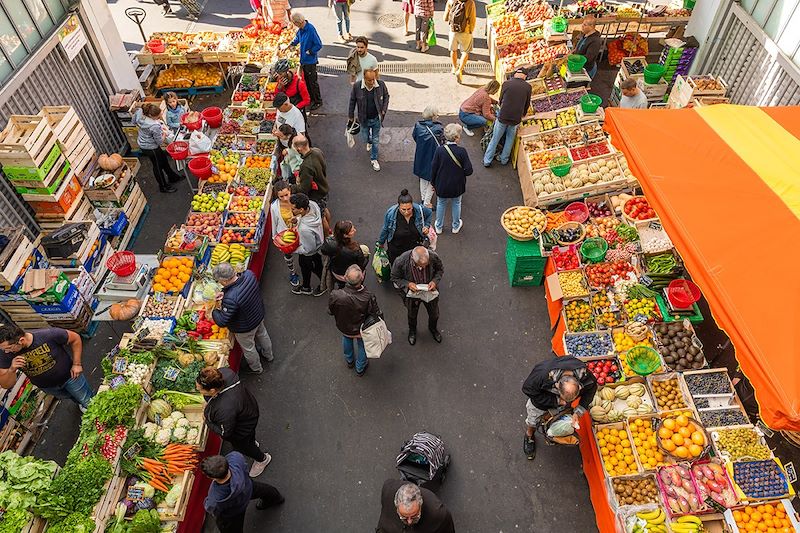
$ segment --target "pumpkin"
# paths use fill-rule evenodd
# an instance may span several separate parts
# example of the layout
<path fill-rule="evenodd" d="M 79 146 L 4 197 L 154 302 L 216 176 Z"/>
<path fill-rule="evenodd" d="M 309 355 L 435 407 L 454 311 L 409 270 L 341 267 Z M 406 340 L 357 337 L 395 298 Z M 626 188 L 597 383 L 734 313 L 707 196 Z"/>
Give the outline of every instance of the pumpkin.
<path fill-rule="evenodd" d="M 137 299 L 129 299 L 128 301 L 113 304 L 110 309 L 109 314 L 113 320 L 121 320 L 125 321 L 133 319 L 139 312 L 141 305 L 141 301 Z"/>
<path fill-rule="evenodd" d="M 100 168 L 108 172 L 112 172 L 116 170 L 122 166 L 123 162 L 122 155 L 115 153 L 110 155 L 106 154 L 101 154 L 98 158 L 98 164 Z"/>

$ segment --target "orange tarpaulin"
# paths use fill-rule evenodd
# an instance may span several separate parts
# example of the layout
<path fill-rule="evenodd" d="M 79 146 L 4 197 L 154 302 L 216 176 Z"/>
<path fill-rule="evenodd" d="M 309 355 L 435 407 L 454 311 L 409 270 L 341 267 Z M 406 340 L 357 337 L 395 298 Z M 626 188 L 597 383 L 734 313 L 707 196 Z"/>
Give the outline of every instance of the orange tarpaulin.
<path fill-rule="evenodd" d="M 800 107 L 760 109 L 726 105 L 705 108 L 673 110 L 642 110 L 607 109 L 606 124 L 615 145 L 625 153 L 629 164 L 698 286 L 707 300 L 715 320 L 732 340 L 740 366 L 754 386 L 762 420 L 774 429 L 800 430 L 800 269 Z"/>

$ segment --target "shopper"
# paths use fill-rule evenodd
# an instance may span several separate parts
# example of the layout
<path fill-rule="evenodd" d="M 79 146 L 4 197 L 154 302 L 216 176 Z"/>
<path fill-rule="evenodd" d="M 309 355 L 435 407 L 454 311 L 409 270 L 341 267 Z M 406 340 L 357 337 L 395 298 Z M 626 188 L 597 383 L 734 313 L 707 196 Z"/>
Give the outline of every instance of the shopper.
<path fill-rule="evenodd" d="M 432 105 L 428 105 L 422 113 L 422 120 L 416 122 L 412 132 L 412 137 L 416 143 L 413 167 L 413 172 L 420 180 L 421 202 L 427 207 L 432 209 L 433 187 L 430 182 L 431 178 L 431 166 L 436 149 L 444 142 L 444 127 L 438 120 L 438 109 Z"/>
<path fill-rule="evenodd" d="M 310 94 L 311 100 L 310 110 L 315 110 L 323 105 L 318 82 L 317 70 L 318 54 L 322 47 L 322 42 L 314 26 L 306 20 L 303 14 L 296 11 L 291 14 L 291 20 L 294 26 L 298 28 L 296 36 L 288 46 L 299 46 L 300 63 L 303 71 L 303 75 Z"/>
<path fill-rule="evenodd" d="M 574 409 L 572 417 L 573 426 L 577 427 L 578 421 L 588 409 L 598 388 L 595 377 L 588 369 L 585 363 L 572 356 L 562 356 L 548 359 L 536 364 L 523 384 L 522 391 L 528 398 L 526 405 L 526 432 L 523 449 L 528 459 L 533 460 L 536 454 L 536 447 L 534 433 L 540 418 L 546 411 L 550 415 L 556 415 L 561 409 L 569 407 L 579 398 L 579 404 Z"/>
<path fill-rule="evenodd" d="M 405 35 L 408 36 L 413 33 L 409 28 L 409 23 L 410 17 L 414 15 L 414 4 L 413 0 L 402 0 L 401 8 L 404 13 L 404 19 Z"/>
<path fill-rule="evenodd" d="M 293 185 L 296 181 L 296 177 L 303 160 L 302 156 L 293 148 L 292 143 L 297 134 L 296 130 L 290 124 L 282 124 L 275 132 L 277 142 L 273 154 L 272 164 L 273 173 Z"/>
<path fill-rule="evenodd" d="M 285 28 L 290 24 L 291 8 L 288 0 L 260 0 L 261 2 L 262 15 L 265 21 L 269 21 L 280 25 Z"/>
<path fill-rule="evenodd" d="M 456 533 L 452 516 L 438 497 L 431 491 L 400 479 L 390 479 L 384 482 L 381 494 L 381 513 L 375 533 L 404 533 L 408 532 L 429 533 Z"/>
<path fill-rule="evenodd" d="M 364 272 L 359 265 L 353 264 L 347 268 L 344 278 L 346 282 L 343 286 L 332 291 L 329 297 L 329 313 L 335 318 L 336 326 L 342 334 L 342 342 L 344 355 L 348 368 L 355 368 L 358 377 L 362 377 L 367 370 L 368 364 L 364 343 L 361 337 L 361 327 L 368 317 L 383 317 L 375 296 L 363 286 Z"/>
<path fill-rule="evenodd" d="M 423 246 L 418 246 L 396 258 L 391 268 L 391 279 L 393 284 L 399 291 L 408 312 L 408 322 L 409 326 L 408 343 L 415 346 L 417 319 L 420 305 L 424 303 L 428 316 L 428 328 L 437 344 L 442 342 L 442 336 L 438 330 L 439 308 L 438 288 L 443 274 L 443 265 L 441 260 L 435 252 L 429 250 Z"/>
<path fill-rule="evenodd" d="M 327 238 L 321 249 L 321 253 L 329 257 L 329 268 L 331 273 L 336 281 L 335 288 L 341 288 L 346 283 L 345 274 L 348 268 L 353 265 L 357 265 L 362 269 L 366 269 L 369 251 L 365 245 L 361 245 L 355 238 L 357 230 L 353 223 L 347 219 L 336 223 L 333 232 L 333 239 Z"/>
<path fill-rule="evenodd" d="M 389 261 L 392 265 L 396 258 L 405 252 L 411 250 L 417 246 L 422 245 L 429 232 L 432 215 L 432 209 L 413 202 L 412 197 L 407 189 L 403 189 L 400 193 L 397 203 L 389 208 L 385 214 L 383 226 L 377 244 L 386 248 Z"/>
<path fill-rule="evenodd" d="M 152 103 L 145 103 L 134 113 L 134 121 L 138 127 L 137 142 L 142 153 L 150 160 L 154 176 L 159 185 L 160 192 L 172 193 L 178 191 L 172 184 L 184 179 L 170 167 L 167 154 L 161 147 L 167 139 L 167 134 L 170 130 L 162 120 L 162 111 L 159 105 Z"/>
<path fill-rule="evenodd" d="M 512 78 L 503 83 L 499 99 L 500 109 L 494 124 L 492 136 L 483 158 L 484 167 L 490 167 L 495 156 L 496 149 L 501 141 L 504 143 L 502 152 L 499 157 L 500 162 L 503 166 L 508 163 L 516 136 L 517 129 L 523 117 L 527 114 L 530 104 L 532 88 L 526 81 L 527 74 L 524 68 L 519 68 L 514 71 Z"/>
<path fill-rule="evenodd" d="M 209 429 L 231 444 L 234 450 L 254 460 L 249 472 L 249 477 L 258 477 L 273 459 L 270 454 L 262 451 L 256 439 L 256 432 L 259 416 L 259 407 L 256 398 L 241 382 L 239 376 L 229 367 L 216 368 L 206 367 L 201 370 L 196 379 L 196 390 L 205 397 L 204 417 Z"/>
<path fill-rule="evenodd" d="M 244 358 L 253 374 L 260 374 L 264 371 L 260 360 L 261 356 L 268 362 L 273 362 L 272 343 L 264 323 L 264 306 L 259 283 L 254 273 L 247 269 L 239 275 L 229 263 L 220 263 L 214 267 L 212 273 L 214 278 L 222 287 L 222 292 L 217 295 L 218 308 L 212 311 L 213 320 L 220 327 L 227 327 L 233 334 L 242 349 Z"/>
<path fill-rule="evenodd" d="M 293 190 L 305 194 L 318 205 L 322 213 L 324 234 L 330 235 L 330 212 L 327 208 L 329 187 L 327 177 L 327 168 L 323 152 L 317 148 L 311 148 L 306 137 L 302 135 L 297 135 L 292 142 L 292 147 L 302 156 L 302 162 L 298 170 L 297 183 Z"/>
<path fill-rule="evenodd" d="M 347 70 L 350 77 L 351 84 L 359 82 L 363 80 L 364 72 L 368 70 L 378 71 L 378 62 L 374 55 L 368 52 L 369 41 L 365 36 L 360 36 L 355 39 L 356 46 L 351 52 L 348 57 L 347 64 Z"/>
<path fill-rule="evenodd" d="M 435 8 L 434 5 L 434 0 L 413 0 L 413 12 L 415 16 L 416 24 L 416 30 L 415 34 L 416 42 L 416 49 L 422 52 L 427 52 L 429 48 L 428 41 L 429 24 L 434 15 Z"/>
<path fill-rule="evenodd" d="M 496 119 L 492 106 L 498 102 L 493 99 L 491 95 L 497 93 L 501 86 L 497 80 L 492 80 L 477 90 L 461 104 L 459 111 L 459 117 L 464 129 L 464 133 L 468 136 L 473 136 L 474 134 L 471 130 L 485 127 L 489 121 L 495 121 Z"/>
<path fill-rule="evenodd" d="M 323 241 L 323 234 L 322 217 L 319 206 L 302 193 L 298 193 L 290 195 L 295 226 L 300 244 L 295 253 L 298 257 L 302 278 L 302 286 L 292 288 L 292 294 L 320 296 L 325 293 L 318 284 L 315 289 L 311 290 L 311 275 L 315 274 L 321 281 L 323 267 L 320 251 Z"/>
<path fill-rule="evenodd" d="M 275 93 L 283 93 L 288 96 L 290 103 L 302 112 L 305 121 L 306 117 L 306 110 L 312 101 L 305 81 L 299 76 L 294 73 L 288 60 L 284 59 L 280 59 L 275 63 L 274 70 L 276 75 L 277 81 Z"/>
<path fill-rule="evenodd" d="M 276 113 L 276 119 L 273 128 L 273 134 L 276 135 L 277 129 L 282 125 L 287 124 L 295 129 L 296 133 L 305 133 L 306 129 L 305 120 L 301 111 L 295 106 L 291 102 L 288 96 L 284 93 L 278 92 L 274 97 L 273 104 L 277 110 Z"/>
<path fill-rule="evenodd" d="M 449 23 L 448 41 L 451 55 L 452 69 L 451 73 L 456 75 L 459 83 L 462 83 L 463 74 L 469 55 L 473 47 L 473 33 L 476 23 L 476 11 L 475 0 L 448 0 L 445 10 L 444 20 Z M 459 47 L 462 53 L 460 62 L 458 56 Z"/>
<path fill-rule="evenodd" d="M 461 209 L 462 197 L 466 189 L 466 178 L 474 172 L 467 150 L 457 144 L 461 138 L 462 127 L 458 124 L 448 124 L 444 129 L 446 143 L 438 147 L 434 155 L 432 164 L 431 183 L 437 195 L 437 200 L 435 230 L 438 234 L 442 234 L 446 207 L 451 204 L 452 232 L 456 235 L 462 228 Z"/>
<path fill-rule="evenodd" d="M 11 321 L 0 325 L 0 388 L 11 389 L 17 381 L 17 371 L 22 371 L 32 383 L 46 393 L 59 399 L 72 399 L 84 412 L 94 394 L 83 372 L 82 361 L 82 341 L 79 334 L 60 328 L 39 329 L 26 332 Z"/>
<path fill-rule="evenodd" d="M 178 95 L 174 92 L 170 91 L 164 94 L 163 99 L 166 106 L 166 124 L 174 133 L 181 128 L 181 117 L 188 112 L 188 108 L 186 106 L 179 104 Z"/>
<path fill-rule="evenodd" d="M 352 38 L 350 31 L 350 0 L 328 0 L 328 7 L 333 10 L 337 20 L 337 27 L 340 41 L 343 43 L 349 42 Z"/>
<path fill-rule="evenodd" d="M 224 456 L 218 455 L 206 457 L 201 463 L 200 467 L 203 474 L 212 480 L 204 505 L 206 512 L 213 517 L 220 533 L 243 533 L 245 515 L 250 500 L 257 499 L 256 509 L 261 510 L 282 504 L 285 500 L 279 491 L 271 485 L 251 480 L 246 473 L 246 462 L 244 457 L 241 453 L 234 451 Z"/>
<path fill-rule="evenodd" d="M 358 121 L 360 125 L 360 133 L 370 154 L 370 161 L 374 171 L 380 171 L 380 165 L 378 161 L 381 125 L 388 109 L 389 99 L 389 94 L 385 83 L 377 78 L 377 73 L 373 70 L 366 70 L 362 82 L 354 84 L 351 91 L 348 115 L 351 125 L 354 119 L 356 107 L 358 110 Z"/>
<path fill-rule="evenodd" d="M 581 37 L 571 53 L 574 54 L 583 55 L 587 60 L 584 67 L 590 78 L 594 78 L 598 68 L 598 62 L 602 48 L 602 37 L 596 28 L 596 18 L 590 15 L 585 17 L 581 25 Z"/>
<path fill-rule="evenodd" d="M 637 80 L 633 78 L 627 78 L 621 82 L 620 87 L 622 96 L 619 107 L 621 108 L 636 109 L 647 109 L 649 104 L 647 97 L 639 86 Z"/>
<path fill-rule="evenodd" d="M 294 217 L 290 200 L 291 192 L 291 187 L 287 181 L 283 180 L 279 180 L 273 183 L 273 190 L 276 197 L 272 202 L 270 206 L 270 214 L 272 222 L 272 238 L 274 239 L 277 234 L 289 228 L 292 224 L 292 220 Z M 289 281 L 294 288 L 300 284 L 299 277 L 295 270 L 293 254 L 284 254 L 284 259 L 289 272 Z"/>

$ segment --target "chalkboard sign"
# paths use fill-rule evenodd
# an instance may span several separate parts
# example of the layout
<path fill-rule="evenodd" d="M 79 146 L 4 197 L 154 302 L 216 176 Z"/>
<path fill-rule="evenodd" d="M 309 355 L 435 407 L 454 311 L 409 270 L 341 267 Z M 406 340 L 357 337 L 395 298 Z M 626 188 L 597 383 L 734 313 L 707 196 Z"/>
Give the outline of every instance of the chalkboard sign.
<path fill-rule="evenodd" d="M 122 385 L 123 385 L 127 382 L 126 381 L 125 377 L 121 375 L 117 375 L 110 381 L 109 385 L 112 390 L 115 390 Z"/>
<path fill-rule="evenodd" d="M 113 362 L 112 369 L 113 374 L 124 374 L 128 366 L 128 361 L 127 357 L 116 357 Z"/>
<path fill-rule="evenodd" d="M 138 501 L 142 501 L 144 498 L 144 487 L 129 486 L 127 493 L 127 499 L 134 502 Z"/>
<path fill-rule="evenodd" d="M 126 460 L 131 461 L 135 458 L 141 449 L 141 445 L 138 443 L 134 443 L 131 447 L 126 450 L 123 454 Z"/>
<path fill-rule="evenodd" d="M 652 220 L 654 221 L 650 221 L 648 225 L 649 227 L 650 228 L 654 230 L 659 231 L 663 229 L 662 224 L 657 220 Z"/>
<path fill-rule="evenodd" d="M 169 367 L 164 370 L 164 378 L 170 381 L 176 381 L 180 373 L 180 369 L 173 367 Z"/>

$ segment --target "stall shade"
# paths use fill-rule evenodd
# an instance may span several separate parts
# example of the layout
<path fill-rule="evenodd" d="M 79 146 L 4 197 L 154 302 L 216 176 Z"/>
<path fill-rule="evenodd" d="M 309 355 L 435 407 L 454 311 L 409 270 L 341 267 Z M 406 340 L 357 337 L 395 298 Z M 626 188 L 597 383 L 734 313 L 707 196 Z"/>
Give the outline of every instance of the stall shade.
<path fill-rule="evenodd" d="M 668 110 L 640 110 L 608 109 L 606 125 L 616 146 L 624 152 L 647 197 L 654 206 L 692 276 L 701 289 L 719 326 L 729 335 L 735 347 L 738 362 L 755 389 L 761 417 L 772 429 L 800 430 L 800 339 L 797 326 L 800 316 L 796 302 L 800 292 L 800 278 L 797 274 L 800 249 L 795 243 L 800 232 L 800 107 L 770 108 L 720 105 L 696 109 Z"/>

